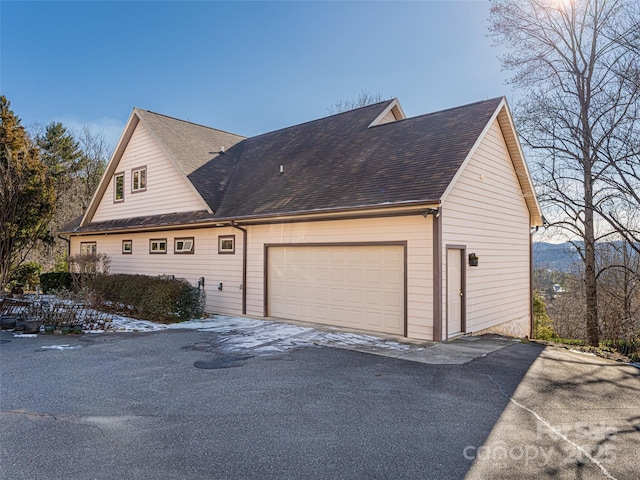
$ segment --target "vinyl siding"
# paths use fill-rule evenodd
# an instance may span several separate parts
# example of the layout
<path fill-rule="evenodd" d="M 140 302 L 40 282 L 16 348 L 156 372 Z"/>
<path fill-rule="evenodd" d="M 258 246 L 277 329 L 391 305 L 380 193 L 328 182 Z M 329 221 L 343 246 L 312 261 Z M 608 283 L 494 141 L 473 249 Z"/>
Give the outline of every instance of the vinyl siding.
<path fill-rule="evenodd" d="M 110 273 L 141 274 L 154 276 L 161 275 L 174 275 L 179 278 L 184 278 L 195 285 L 200 277 L 205 277 L 205 285 L 207 312 L 234 315 L 241 314 L 242 289 L 242 233 L 232 228 L 209 229 L 175 230 L 177 231 L 71 237 L 71 254 L 80 254 L 80 242 L 97 241 L 97 252 L 108 254 L 111 260 Z M 173 254 L 174 238 L 194 237 L 194 254 Z M 235 235 L 235 254 L 218 254 L 218 235 Z M 167 238 L 167 254 L 149 254 L 149 240 L 159 238 Z M 122 254 L 122 240 L 133 240 L 132 254 Z M 218 290 L 218 284 L 223 282 L 223 291 Z"/>
<path fill-rule="evenodd" d="M 207 299 L 207 312 L 240 316 L 242 312 L 242 231 L 227 227 L 128 234 L 118 234 L 71 237 L 71 253 L 77 255 L 80 251 L 80 242 L 97 241 L 97 251 L 107 253 L 111 259 L 110 273 L 137 273 L 149 275 L 174 275 L 195 285 L 199 277 L 204 276 Z M 249 247 L 247 254 L 247 315 L 258 317 L 264 316 L 264 245 L 286 243 L 407 242 L 407 306 L 408 338 L 431 340 L 433 334 L 432 323 L 433 309 L 432 272 L 432 217 L 412 216 L 377 219 L 367 219 L 247 226 Z M 177 237 L 194 237 L 194 254 L 173 254 L 173 240 Z M 219 235 L 235 235 L 236 254 L 217 254 L 217 239 Z M 149 241 L 153 238 L 167 238 L 167 254 L 149 254 Z M 133 254 L 122 254 L 122 240 L 133 240 Z M 218 285 L 223 282 L 223 291 L 218 291 Z"/>
<path fill-rule="evenodd" d="M 124 202 L 114 203 L 114 181 L 112 177 L 91 221 L 96 222 L 124 218 L 179 212 L 203 210 L 205 207 L 188 183 L 175 167 L 141 121 L 137 126 L 116 168 L 115 173 L 125 172 L 124 188 Z M 147 186 L 146 191 L 132 193 L 132 169 L 144 166 L 147 170 Z"/>
<path fill-rule="evenodd" d="M 466 332 L 474 332 L 496 325 L 530 316 L 530 276 L 529 237 L 530 216 L 501 131 L 496 120 L 492 125 L 444 201 L 442 213 L 443 251 L 443 324 L 446 317 L 446 245 L 466 245 L 466 254 L 475 253 L 479 256 L 479 266 L 470 268 L 465 258 L 466 278 Z"/>

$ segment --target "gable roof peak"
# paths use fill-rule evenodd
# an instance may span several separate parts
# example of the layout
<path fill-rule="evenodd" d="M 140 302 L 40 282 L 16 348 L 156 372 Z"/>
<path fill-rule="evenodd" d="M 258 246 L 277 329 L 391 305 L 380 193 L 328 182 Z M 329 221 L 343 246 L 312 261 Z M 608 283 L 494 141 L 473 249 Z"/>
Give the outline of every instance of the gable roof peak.
<path fill-rule="evenodd" d="M 149 110 L 143 109 L 138 107 L 134 107 L 134 112 L 141 116 L 148 114 L 154 115 L 158 117 L 162 117 L 165 119 L 197 127 L 205 128 L 207 129 L 225 134 L 233 135 L 238 137 L 247 138 L 246 136 L 240 135 L 235 133 L 220 129 L 197 123 L 163 114 Z"/>

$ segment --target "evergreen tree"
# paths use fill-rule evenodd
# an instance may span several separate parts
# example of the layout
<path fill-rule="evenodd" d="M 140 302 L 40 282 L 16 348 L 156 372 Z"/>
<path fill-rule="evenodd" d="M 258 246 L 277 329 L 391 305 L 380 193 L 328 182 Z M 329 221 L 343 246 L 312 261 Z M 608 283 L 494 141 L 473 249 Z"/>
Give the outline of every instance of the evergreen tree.
<path fill-rule="evenodd" d="M 38 150 L 21 124 L 19 119 L 10 108 L 10 103 L 5 96 L 0 96 L 0 289 L 6 285 L 12 270 L 20 266 L 31 249 L 40 241 L 50 240 L 48 225 L 54 211 L 56 198 L 52 179 L 48 174 L 48 169 L 41 159 Z"/>

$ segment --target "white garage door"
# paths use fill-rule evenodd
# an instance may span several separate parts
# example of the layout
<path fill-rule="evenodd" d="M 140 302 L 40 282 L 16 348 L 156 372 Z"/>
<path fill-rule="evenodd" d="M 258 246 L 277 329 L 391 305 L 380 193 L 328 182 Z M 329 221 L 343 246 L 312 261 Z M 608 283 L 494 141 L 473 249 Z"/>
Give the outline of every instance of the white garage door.
<path fill-rule="evenodd" d="M 404 294 L 404 245 L 368 245 L 364 246 L 270 246 L 267 250 L 267 288 L 269 316 L 401 335 L 405 335 Z"/>

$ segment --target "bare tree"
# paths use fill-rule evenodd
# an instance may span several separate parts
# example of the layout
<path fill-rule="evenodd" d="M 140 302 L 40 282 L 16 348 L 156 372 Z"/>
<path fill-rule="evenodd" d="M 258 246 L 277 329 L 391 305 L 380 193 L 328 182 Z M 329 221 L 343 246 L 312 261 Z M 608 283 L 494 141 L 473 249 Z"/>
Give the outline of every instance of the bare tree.
<path fill-rule="evenodd" d="M 626 240 L 601 244 L 599 249 L 598 262 L 599 309 L 601 334 L 604 339 L 613 340 L 632 337 L 640 327 L 640 255 Z"/>
<path fill-rule="evenodd" d="M 547 219 L 553 227 L 563 230 L 579 249 L 584 265 L 584 294 L 587 338 L 590 344 L 597 345 L 599 337 L 596 244 L 613 233 L 629 232 L 625 217 L 617 214 L 622 206 L 621 190 L 628 178 L 624 165 L 637 165 L 640 98 L 640 89 L 638 84 L 640 31 L 640 16 L 633 0 L 578 0 L 556 1 L 534 0 L 491 0 L 490 31 L 497 43 L 505 45 L 510 51 L 501 58 L 504 67 L 515 72 L 510 82 L 524 92 L 514 111 L 524 143 L 538 161 L 534 172 Z"/>
<path fill-rule="evenodd" d="M 51 242 L 42 245 L 30 253 L 29 259 L 44 265 L 47 270 L 64 267 L 67 254 L 67 242 L 61 241 L 57 236 L 57 232 L 81 215 L 87 208 L 106 166 L 110 149 L 101 132 L 88 125 L 81 125 L 75 129 L 68 129 L 59 122 L 53 122 L 48 125 L 33 124 L 30 129 L 40 148 L 41 154 L 54 182 L 56 191 L 56 202 L 54 214 L 48 226 L 50 234 Z"/>
<path fill-rule="evenodd" d="M 362 90 L 357 99 L 341 99 L 327 109 L 330 115 L 336 114 L 362 107 L 383 101 L 382 97 L 380 93 L 371 94 L 366 90 Z"/>
<path fill-rule="evenodd" d="M 94 129 L 89 125 L 83 124 L 76 130 L 75 135 L 79 142 L 82 152 L 82 156 L 77 174 L 78 197 L 80 206 L 80 213 L 84 212 L 88 207 L 104 171 L 111 152 L 112 148 L 107 142 L 102 131 Z"/>

